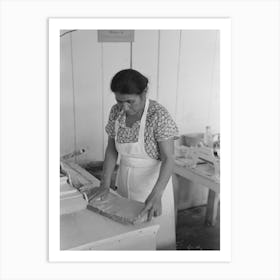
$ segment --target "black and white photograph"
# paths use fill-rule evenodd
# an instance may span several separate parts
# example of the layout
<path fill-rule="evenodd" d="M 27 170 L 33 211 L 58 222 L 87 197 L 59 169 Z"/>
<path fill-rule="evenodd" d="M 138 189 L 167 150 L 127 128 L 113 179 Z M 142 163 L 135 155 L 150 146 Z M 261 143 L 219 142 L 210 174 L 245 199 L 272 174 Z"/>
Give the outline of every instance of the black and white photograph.
<path fill-rule="evenodd" d="M 60 280 L 146 280 L 280 280 L 280 220 L 279 216 L 280 110 L 279 82 L 280 60 L 280 0 L 101 0 L 0 0 L 0 279 Z"/>
<path fill-rule="evenodd" d="M 132 251 L 220 251 L 220 214 L 223 209 L 220 202 L 220 163 L 223 157 L 220 148 L 223 144 L 220 126 L 221 112 L 220 92 L 221 32 L 219 28 L 193 29 L 59 29 L 60 79 L 60 214 L 60 251 L 70 251 L 101 250 Z M 223 19 L 220 24 L 229 25 L 230 19 Z"/>

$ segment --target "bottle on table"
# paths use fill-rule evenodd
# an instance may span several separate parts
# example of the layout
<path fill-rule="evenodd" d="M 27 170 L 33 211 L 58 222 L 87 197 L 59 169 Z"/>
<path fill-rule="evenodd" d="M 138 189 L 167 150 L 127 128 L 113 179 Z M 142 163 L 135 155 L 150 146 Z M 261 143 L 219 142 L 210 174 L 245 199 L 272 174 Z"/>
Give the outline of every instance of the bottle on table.
<path fill-rule="evenodd" d="M 210 126 L 206 126 L 206 127 L 203 140 L 205 146 L 210 147 L 214 146 L 213 145 L 213 136 L 211 131 L 211 127 Z"/>

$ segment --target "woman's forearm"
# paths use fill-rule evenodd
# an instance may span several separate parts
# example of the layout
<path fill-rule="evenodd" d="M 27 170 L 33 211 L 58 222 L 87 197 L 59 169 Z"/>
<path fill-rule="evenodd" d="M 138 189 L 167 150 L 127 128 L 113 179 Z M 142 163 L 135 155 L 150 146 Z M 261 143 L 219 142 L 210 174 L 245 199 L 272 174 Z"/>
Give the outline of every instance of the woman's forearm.
<path fill-rule="evenodd" d="M 161 164 L 159 176 L 157 181 L 152 191 L 152 193 L 156 193 L 160 195 L 162 195 L 169 180 L 171 175 L 172 175 L 174 166 L 174 158 L 172 157 L 167 157 L 163 159 Z"/>
<path fill-rule="evenodd" d="M 108 142 L 107 149 L 106 147 L 105 157 L 103 165 L 103 169 L 101 181 L 101 186 L 104 187 L 109 188 L 111 184 L 111 179 L 116 165 L 118 154 L 115 148 L 115 146 L 114 141 L 113 143 L 111 138 Z"/>

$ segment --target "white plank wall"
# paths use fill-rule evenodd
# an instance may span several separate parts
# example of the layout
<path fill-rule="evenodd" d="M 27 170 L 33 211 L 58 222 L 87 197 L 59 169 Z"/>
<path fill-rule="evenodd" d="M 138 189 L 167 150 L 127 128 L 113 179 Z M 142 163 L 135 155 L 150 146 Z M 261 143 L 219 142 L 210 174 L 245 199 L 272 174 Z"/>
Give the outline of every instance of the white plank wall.
<path fill-rule="evenodd" d="M 217 63 L 218 65 L 217 57 L 218 58 L 216 46 L 217 46 L 217 31 L 190 30 L 182 32 L 181 45 L 181 53 L 179 79 L 178 90 L 177 122 L 182 133 L 199 132 L 205 132 L 205 125 L 210 125 L 213 131 L 219 131 L 219 118 L 217 118 L 219 110 L 217 101 L 213 101 L 213 97 L 219 98 Z"/>
<path fill-rule="evenodd" d="M 159 83 L 158 87 L 159 91 L 158 98 L 159 103 L 166 107 L 169 112 L 175 121 L 176 117 L 176 95 L 178 72 L 180 40 L 180 31 L 172 30 L 174 31 L 160 31 L 160 35 L 159 62 Z"/>
<path fill-rule="evenodd" d="M 133 51 L 132 68 L 133 68 L 139 71 L 149 79 L 149 83 L 148 87 L 149 87 L 148 93 L 150 99 L 157 100 L 158 95 L 157 90 L 158 58 L 158 31 L 154 30 L 137 30 L 135 34 L 135 41 L 133 44 Z"/>
<path fill-rule="evenodd" d="M 209 116 L 210 124 L 213 128 L 213 132 L 220 132 L 220 85 L 219 87 L 220 79 L 220 75 L 219 77 L 220 69 L 220 35 L 219 31 L 215 31 L 215 41 L 213 44 L 213 61 L 212 82 L 213 82 L 212 86 L 213 88 L 211 94 L 211 101 L 209 105 L 210 106 L 209 111 Z"/>
<path fill-rule="evenodd" d="M 102 88 L 100 71 L 101 57 L 101 50 L 99 45 L 97 42 L 97 32 L 88 30 L 84 31 L 80 30 L 80 31 L 72 33 L 72 40 L 74 84 L 76 121 L 76 149 L 86 148 L 86 154 L 80 157 L 80 160 L 85 160 L 90 157 L 93 160 L 97 160 L 103 157 L 103 154 L 100 148 L 102 145 L 102 139 L 100 136 L 103 132 L 103 126 L 100 121 L 100 117 L 103 113 L 102 106 Z"/>
<path fill-rule="evenodd" d="M 60 109 L 60 154 L 64 155 L 73 151 L 74 151 L 74 126 L 73 103 L 73 96 L 72 73 L 71 48 L 70 34 L 65 36 L 61 37 L 60 44 L 61 53 L 60 60 L 60 83 L 61 91 L 60 100 L 61 104 Z"/>

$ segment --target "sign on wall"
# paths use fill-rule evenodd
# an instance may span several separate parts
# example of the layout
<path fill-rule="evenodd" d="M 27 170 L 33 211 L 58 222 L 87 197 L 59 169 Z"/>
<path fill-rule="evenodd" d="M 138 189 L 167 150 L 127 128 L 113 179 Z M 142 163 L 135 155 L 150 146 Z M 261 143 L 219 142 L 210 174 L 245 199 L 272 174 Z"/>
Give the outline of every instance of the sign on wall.
<path fill-rule="evenodd" d="M 133 42 L 134 40 L 134 30 L 98 30 L 98 42 Z"/>

